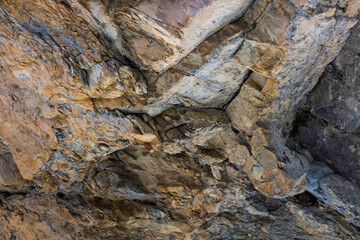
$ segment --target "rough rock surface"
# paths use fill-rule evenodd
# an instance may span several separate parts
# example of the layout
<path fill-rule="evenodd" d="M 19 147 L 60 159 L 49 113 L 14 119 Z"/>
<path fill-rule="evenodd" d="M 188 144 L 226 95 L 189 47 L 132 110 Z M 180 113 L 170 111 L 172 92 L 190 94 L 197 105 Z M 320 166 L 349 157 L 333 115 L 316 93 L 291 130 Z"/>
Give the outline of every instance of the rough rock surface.
<path fill-rule="evenodd" d="M 309 191 L 316 195 L 321 199 L 329 204 L 334 206 L 350 220 L 359 226 L 360 224 L 360 211 L 359 207 L 360 199 L 360 131 L 360 114 L 360 89 L 359 85 L 360 81 L 360 70 L 357 63 L 359 60 L 359 46 L 358 39 L 360 31 L 360 25 L 358 24 L 352 30 L 352 32 L 344 47 L 335 60 L 327 66 L 317 85 L 307 98 L 307 102 L 302 107 L 298 114 L 297 125 L 292 138 L 291 143 L 297 151 L 303 152 L 307 150 L 312 156 L 316 160 L 327 164 L 331 169 L 325 170 L 325 172 L 323 167 L 313 171 L 313 180 L 314 184 L 310 184 Z"/>
<path fill-rule="evenodd" d="M 358 126 L 356 81 L 353 77 L 357 61 L 349 42 L 336 60 L 331 63 L 339 53 L 357 20 L 360 4 L 357 0 L 310 1 L 302 0 L 198 0 L 194 1 L 132 0 L 2 0 L 0 4 L 0 234 L 2 239 L 359 239 L 359 217 L 360 197 L 357 159 L 342 165 L 336 157 L 323 157 L 313 145 L 323 151 L 342 141 L 350 141 L 355 150 L 351 152 L 356 159 Z M 316 84 L 326 65 L 327 69 L 309 100 L 314 110 L 311 116 L 311 128 L 298 128 L 301 136 L 288 139 L 294 116 L 303 99 Z M 337 135 L 337 140 L 329 144 L 319 119 L 327 121 Z M 300 145 L 312 137 L 318 140 L 305 149 Z M 325 103 L 332 103 L 332 108 L 318 109 Z M 346 63 L 348 54 L 353 60 L 353 64 Z M 345 86 L 353 86 L 349 96 Z M 357 38 L 356 27 L 350 40 Z M 328 163 L 332 170 L 320 161 Z M 345 176 L 351 168 L 354 172 Z"/>

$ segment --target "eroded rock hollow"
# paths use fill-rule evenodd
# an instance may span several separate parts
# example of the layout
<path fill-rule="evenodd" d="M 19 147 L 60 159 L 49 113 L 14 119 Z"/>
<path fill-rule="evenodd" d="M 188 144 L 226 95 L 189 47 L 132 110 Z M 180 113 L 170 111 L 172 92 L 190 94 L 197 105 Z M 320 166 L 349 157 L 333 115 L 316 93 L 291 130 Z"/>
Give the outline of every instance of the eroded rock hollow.
<path fill-rule="evenodd" d="M 0 239 L 9 239 L 309 239 L 360 239 L 360 138 L 359 43 L 360 25 L 356 23 L 360 7 L 360 0 L 68 0 L 1 0 L 0 8 Z"/>

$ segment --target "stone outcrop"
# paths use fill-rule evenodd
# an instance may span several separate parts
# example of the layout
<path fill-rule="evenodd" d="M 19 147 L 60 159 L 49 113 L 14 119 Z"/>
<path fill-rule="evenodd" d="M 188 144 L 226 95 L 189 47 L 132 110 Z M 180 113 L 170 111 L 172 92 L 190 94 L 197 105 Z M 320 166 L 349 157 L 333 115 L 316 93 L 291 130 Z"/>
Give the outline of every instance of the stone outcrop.
<path fill-rule="evenodd" d="M 324 167 L 312 167 L 310 176 L 312 184 L 309 184 L 308 190 L 322 200 L 333 206 L 345 215 L 348 220 L 360 226 L 360 212 L 358 206 L 360 202 L 360 178 L 359 173 L 360 169 L 359 154 L 360 145 L 359 126 L 359 112 L 360 108 L 359 99 L 359 70 L 357 62 L 359 57 L 358 53 L 359 49 L 358 36 L 360 30 L 360 26 L 356 25 L 352 30 L 352 32 L 344 47 L 334 61 L 327 66 L 317 85 L 307 98 L 307 102 L 302 106 L 297 116 L 297 125 L 293 132 L 290 144 L 295 149 L 300 152 L 307 152 L 316 160 L 327 164 L 331 169 Z M 315 166 L 320 165 L 317 162 Z"/>
<path fill-rule="evenodd" d="M 356 154 L 358 123 L 356 103 L 357 93 L 354 89 L 347 97 L 344 85 L 356 87 L 356 82 L 351 79 L 352 70 L 345 64 L 351 41 L 335 60 L 357 20 L 360 4 L 357 0 L 328 1 L 282 0 L 201 0 L 191 1 L 139 0 L 133 1 L 87 0 L 5 0 L 0 2 L 0 214 L 1 236 L 5 239 L 309 239 L 359 239 L 359 198 L 357 169 L 348 177 L 343 173 L 358 165 L 356 161 L 341 165 L 337 158 L 323 157 L 318 151 L 332 146 L 326 139 L 318 119 L 326 119 L 340 138 L 355 144 L 351 154 Z M 305 96 L 314 88 L 326 66 L 326 71 L 310 97 L 311 128 L 297 127 L 293 119 Z M 306 135 L 318 140 L 304 150 L 302 143 L 307 141 Z M 291 131 L 301 131 L 300 136 L 287 139 Z M 343 84 L 341 70 L 351 75 Z M 317 161 L 327 162 L 344 176 Z M 331 101 L 332 108 L 316 108 Z"/>

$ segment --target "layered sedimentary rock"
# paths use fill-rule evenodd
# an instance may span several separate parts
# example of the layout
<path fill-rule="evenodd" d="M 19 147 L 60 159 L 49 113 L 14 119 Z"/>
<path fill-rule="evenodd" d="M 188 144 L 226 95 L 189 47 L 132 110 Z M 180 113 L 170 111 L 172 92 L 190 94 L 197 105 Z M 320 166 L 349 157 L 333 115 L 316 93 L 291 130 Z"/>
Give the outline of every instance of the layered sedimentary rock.
<path fill-rule="evenodd" d="M 338 1 L 226 0 L 166 1 L 160 0 L 126 1 L 93 0 L 9 1 L 0 2 L 0 109 L 0 135 L 1 233 L 4 239 L 253 239 L 356 239 L 360 230 L 346 221 L 359 226 L 358 182 L 348 183 L 326 166 L 313 161 L 314 156 L 296 148 L 298 139 L 293 141 L 292 151 L 285 145 L 295 113 L 305 95 L 315 86 L 324 69 L 339 53 L 357 20 L 360 4 L 356 1 Z M 345 123 L 353 133 L 357 130 L 356 116 Z M 351 99 L 343 104 L 354 111 L 353 103 Z M 348 193 L 356 193 L 350 200 Z"/>

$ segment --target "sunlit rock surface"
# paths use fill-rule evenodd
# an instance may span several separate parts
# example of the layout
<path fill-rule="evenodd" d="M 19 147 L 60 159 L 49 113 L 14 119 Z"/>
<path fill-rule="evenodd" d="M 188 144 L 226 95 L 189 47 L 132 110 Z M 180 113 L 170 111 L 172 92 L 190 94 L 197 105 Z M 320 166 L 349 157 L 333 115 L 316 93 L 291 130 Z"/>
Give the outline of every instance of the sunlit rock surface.
<path fill-rule="evenodd" d="M 359 1 L 205 0 L 188 1 L 142 0 L 133 1 L 91 0 L 5 0 L 0 2 L 0 234 L 2 239 L 359 239 L 359 213 L 360 202 L 358 157 L 357 86 L 357 26 L 340 55 L 336 58 L 357 21 L 360 5 Z M 310 113 L 305 122 L 294 115 L 316 84 L 305 105 L 300 108 L 301 116 Z M 337 155 L 326 149 L 335 149 L 348 141 L 341 155 Z"/>

